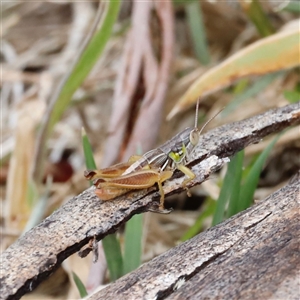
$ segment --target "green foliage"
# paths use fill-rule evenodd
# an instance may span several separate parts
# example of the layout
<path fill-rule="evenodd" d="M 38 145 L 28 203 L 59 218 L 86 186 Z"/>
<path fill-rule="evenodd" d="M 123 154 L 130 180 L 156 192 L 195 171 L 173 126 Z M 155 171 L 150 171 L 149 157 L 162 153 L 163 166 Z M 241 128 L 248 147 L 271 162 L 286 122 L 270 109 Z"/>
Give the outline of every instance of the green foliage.
<path fill-rule="evenodd" d="M 142 249 L 143 221 L 143 215 L 139 214 L 132 217 L 126 224 L 125 231 L 124 252 L 124 256 L 123 273 L 126 274 L 138 268 L 141 264 Z"/>
<path fill-rule="evenodd" d="M 239 212 L 239 208 L 238 204 L 240 200 L 241 196 L 241 184 L 243 168 L 244 152 L 244 150 L 243 150 L 239 152 L 232 158 L 230 168 L 230 172 L 229 171 L 229 167 L 227 173 L 230 173 L 234 175 L 235 176 L 231 178 L 230 185 L 230 190 L 231 188 L 230 195 L 228 201 L 228 208 L 226 212 L 226 217 L 228 218 L 233 215 Z"/>
<path fill-rule="evenodd" d="M 203 222 L 213 215 L 212 226 L 216 225 L 235 214 L 246 209 L 252 204 L 254 193 L 256 189 L 263 166 L 273 147 L 283 133 L 281 133 L 274 138 L 269 145 L 265 148 L 263 152 L 258 155 L 253 160 L 250 165 L 244 168 L 243 166 L 244 154 L 244 150 L 240 151 L 236 155 L 232 157 L 228 165 L 228 168 L 223 181 L 218 201 L 208 198 L 205 203 L 203 210 L 195 222 L 182 237 L 181 241 L 188 240 L 200 232 L 203 226 Z"/>
<path fill-rule="evenodd" d="M 77 275 L 76 273 L 72 272 L 73 279 L 78 290 L 81 298 L 83 298 L 87 296 L 88 294 L 84 285 L 80 279 Z"/>
<path fill-rule="evenodd" d="M 239 197 L 239 190 L 241 174 L 242 167 L 241 162 L 243 159 L 244 153 L 245 152 L 241 151 L 233 157 L 228 165 L 228 167 L 222 186 L 217 204 L 216 210 L 214 214 L 212 224 L 213 226 L 223 221 L 227 208 L 228 203 L 231 199 L 231 206 L 233 206 L 232 202 Z"/>
<path fill-rule="evenodd" d="M 120 243 L 117 238 L 115 234 L 110 234 L 103 239 L 102 242 L 103 247 L 110 275 L 110 280 L 113 281 L 117 280 L 119 278 L 123 275 L 123 261 Z"/>
<path fill-rule="evenodd" d="M 241 211 L 249 207 L 251 204 L 253 200 L 254 193 L 258 183 L 260 174 L 264 164 L 272 149 L 275 144 L 278 140 L 282 134 L 278 134 L 273 140 L 264 150 L 259 156 L 251 168 L 244 180 L 244 182 L 241 188 L 242 193 L 241 194 L 239 204 L 239 211 Z"/>
<path fill-rule="evenodd" d="M 44 158 L 46 153 L 46 142 L 55 125 L 61 118 L 63 114 L 70 104 L 72 96 L 80 86 L 94 66 L 99 58 L 103 50 L 111 35 L 113 26 L 117 18 L 120 6 L 120 0 L 112 0 L 106 3 L 105 8 L 100 21 L 100 27 L 89 40 L 87 45 L 81 49 L 80 49 L 78 57 L 75 61 L 70 72 L 66 74 L 64 78 L 57 87 L 53 93 L 48 109 L 47 116 L 41 130 L 41 143 L 39 144 L 39 148 L 36 159 L 36 164 L 33 170 L 33 174 L 34 184 L 40 183 L 42 179 Z"/>
<path fill-rule="evenodd" d="M 288 1 L 286 5 L 284 6 L 283 10 L 291 12 L 298 14 L 300 13 L 300 2 L 296 0 L 295 1 L 291 0 L 293 1 Z"/>
<path fill-rule="evenodd" d="M 86 168 L 92 170 L 97 168 L 96 165 L 93 155 L 92 148 L 88 138 L 84 129 L 83 127 L 82 130 L 82 142 L 84 154 L 86 166 Z"/>
<path fill-rule="evenodd" d="M 300 100 L 300 83 L 298 83 L 295 88 L 296 89 L 289 91 L 291 90 L 287 90 L 282 93 L 284 93 L 284 97 L 291 103 L 294 103 Z M 300 4 L 299 5 L 300 7 Z"/>
<path fill-rule="evenodd" d="M 284 96 L 290 103 L 294 103 L 300 100 L 300 92 L 295 90 L 293 91 L 284 91 Z"/>
<path fill-rule="evenodd" d="M 278 135 L 266 148 L 258 157 L 250 167 L 243 171 L 243 163 L 244 151 L 239 152 L 233 157 L 228 165 L 228 169 L 225 176 L 218 201 L 216 210 L 214 214 L 212 225 L 215 225 L 223 221 L 223 220 L 247 208 L 252 204 L 253 198 L 259 179 L 260 174 L 264 164 L 274 145 L 281 135 Z"/>
<path fill-rule="evenodd" d="M 240 151 L 236 155 L 232 157 L 223 181 L 218 201 L 210 199 L 206 200 L 203 212 L 199 216 L 194 224 L 184 235 L 181 239 L 183 241 L 187 240 L 191 238 L 201 231 L 204 220 L 213 215 L 212 226 L 218 224 L 227 218 L 249 207 L 252 202 L 262 168 L 272 148 L 279 138 L 279 134 L 254 161 L 251 165 L 246 168 L 243 168 L 244 150 Z"/>
<path fill-rule="evenodd" d="M 259 1 L 260 0 L 252 0 L 249 5 L 249 8 L 245 10 L 250 20 L 253 22 L 261 36 L 265 37 L 274 33 L 275 31 L 268 17 L 264 11 Z"/>
<path fill-rule="evenodd" d="M 196 55 L 200 62 L 205 65 L 209 64 L 210 60 L 209 50 L 207 44 L 205 28 L 203 22 L 201 6 L 199 1 L 194 1 L 185 6 L 187 14 L 188 22 L 190 29 L 191 34 L 193 41 L 195 52 Z"/>
<path fill-rule="evenodd" d="M 39 193 L 36 186 L 33 181 L 29 181 L 28 184 L 27 192 L 26 196 L 26 200 L 29 206 L 32 207 L 38 203 L 39 195 Z"/>

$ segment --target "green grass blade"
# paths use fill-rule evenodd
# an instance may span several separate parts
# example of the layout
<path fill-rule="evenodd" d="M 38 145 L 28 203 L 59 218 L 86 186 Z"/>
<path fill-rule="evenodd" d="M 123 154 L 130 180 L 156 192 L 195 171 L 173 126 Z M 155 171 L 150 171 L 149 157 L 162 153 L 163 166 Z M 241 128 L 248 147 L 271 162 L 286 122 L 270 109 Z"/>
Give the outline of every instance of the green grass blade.
<path fill-rule="evenodd" d="M 284 96 L 290 103 L 294 103 L 300 100 L 300 84 L 298 83 L 295 88 L 294 90 L 287 90 L 283 92 Z M 299 5 L 300 7 L 300 2 Z"/>
<path fill-rule="evenodd" d="M 203 65 L 205 65 L 209 64 L 210 60 L 209 50 L 207 44 L 206 34 L 205 29 L 203 22 L 201 6 L 199 1 L 195 1 L 186 5 L 186 10 L 191 34 L 193 41 L 195 52 L 195 53 L 197 57 Z"/>
<path fill-rule="evenodd" d="M 90 170 L 97 169 L 96 164 L 94 159 L 91 145 L 87 136 L 84 128 L 82 128 L 82 142 L 84 154 L 86 166 L 87 169 L 92 169 Z"/>
<path fill-rule="evenodd" d="M 126 274 L 138 268 L 141 264 L 142 247 L 143 221 L 143 215 L 139 214 L 134 216 L 126 223 L 125 232 L 124 255 L 123 268 L 123 274 Z"/>
<path fill-rule="evenodd" d="M 110 279 L 113 281 L 121 277 L 123 273 L 123 261 L 120 244 L 115 234 L 111 234 L 102 239 L 102 243 L 107 263 L 110 274 Z M 96 169 L 96 165 L 94 159 L 91 145 L 84 129 L 82 129 L 82 140 L 85 158 L 86 164 L 87 169 Z"/>
<path fill-rule="evenodd" d="M 120 4 L 120 0 L 112 0 L 105 3 L 105 9 L 101 21 L 101 25 L 98 31 L 94 34 L 86 48 L 75 65 L 70 75 L 66 81 L 56 101 L 52 111 L 47 130 L 51 132 L 54 126 L 60 119 L 62 115 L 68 106 L 70 102 L 73 95 L 87 76 L 96 63 L 103 51 L 103 50 L 111 35 L 113 26 L 117 18 L 119 12 Z"/>
<path fill-rule="evenodd" d="M 235 169 L 234 176 L 232 179 L 231 186 L 231 192 L 227 211 L 226 216 L 228 218 L 235 214 L 239 212 L 239 205 L 240 191 L 242 176 L 243 170 L 244 150 L 243 150 L 239 152 L 232 158 L 230 164 L 234 171 Z"/>
<path fill-rule="evenodd" d="M 84 285 L 80 279 L 76 274 L 75 272 L 72 272 L 73 279 L 78 290 L 81 298 L 83 298 L 87 296 L 88 294 Z"/>
<path fill-rule="evenodd" d="M 233 89 L 233 95 L 238 95 L 242 94 L 246 90 L 249 85 L 249 79 L 247 78 L 243 78 L 237 82 Z"/>
<path fill-rule="evenodd" d="M 113 281 L 117 280 L 119 278 L 123 275 L 123 262 L 120 244 L 118 240 L 117 239 L 115 234 L 111 234 L 107 236 L 102 240 L 102 242 L 104 251 L 109 271 L 110 275 L 110 280 Z"/>
<path fill-rule="evenodd" d="M 287 1 L 289 2 L 285 2 L 287 3 L 283 8 L 283 10 L 295 13 L 300 13 L 300 5 L 299 1 Z"/>
<path fill-rule="evenodd" d="M 195 222 L 187 231 L 181 238 L 181 240 L 182 242 L 190 239 L 199 233 L 203 227 L 203 223 L 207 218 L 212 216 L 216 209 L 217 202 L 214 200 L 210 198 L 209 197 L 206 201 L 205 206 L 203 210 Z"/>
<path fill-rule="evenodd" d="M 252 0 L 249 5 L 249 6 L 246 10 L 246 12 L 248 16 L 254 24 L 256 27 L 261 36 L 265 37 L 274 33 L 275 31 L 272 25 L 262 7 L 259 1 L 260 0 Z"/>
<path fill-rule="evenodd" d="M 300 93 L 297 91 L 284 91 L 284 97 L 291 103 L 295 103 L 300 100 Z"/>
<path fill-rule="evenodd" d="M 215 212 L 213 217 L 212 226 L 214 226 L 223 221 L 224 217 L 225 217 L 226 207 L 231 195 L 233 187 L 233 179 L 235 175 L 235 168 L 234 170 L 235 163 L 232 163 L 232 158 L 229 164 L 228 162 L 228 168 L 226 173 L 224 179 L 217 204 Z"/>
<path fill-rule="evenodd" d="M 282 134 L 278 134 L 273 140 L 265 149 L 259 156 L 251 168 L 248 174 L 245 178 L 244 183 L 241 188 L 241 194 L 239 204 L 239 211 L 241 211 L 247 208 L 252 204 L 254 193 L 256 189 L 259 179 L 262 168 L 274 145 Z"/>

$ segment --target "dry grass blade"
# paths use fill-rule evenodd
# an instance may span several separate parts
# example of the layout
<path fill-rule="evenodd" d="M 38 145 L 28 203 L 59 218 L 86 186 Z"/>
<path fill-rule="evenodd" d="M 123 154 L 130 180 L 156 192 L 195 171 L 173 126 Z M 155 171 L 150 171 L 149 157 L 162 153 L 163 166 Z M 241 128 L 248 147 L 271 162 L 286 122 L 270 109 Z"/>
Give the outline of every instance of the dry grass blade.
<path fill-rule="evenodd" d="M 15 146 L 10 161 L 10 166 L 7 187 L 7 198 L 6 225 L 11 229 L 23 230 L 31 211 L 32 207 L 37 199 L 34 199 L 34 196 L 30 190 L 30 186 L 28 185 L 30 173 L 30 168 L 32 163 L 35 140 L 35 129 L 44 111 L 44 108 L 42 103 L 36 99 L 26 102 L 19 108 L 17 125 L 15 137 Z"/>

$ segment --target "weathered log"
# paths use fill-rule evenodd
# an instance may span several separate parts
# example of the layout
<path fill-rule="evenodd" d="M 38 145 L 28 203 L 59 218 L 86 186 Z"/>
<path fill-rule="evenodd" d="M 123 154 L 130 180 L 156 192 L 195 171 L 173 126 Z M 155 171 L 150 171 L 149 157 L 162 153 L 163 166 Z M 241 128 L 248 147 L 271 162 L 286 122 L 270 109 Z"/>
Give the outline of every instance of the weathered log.
<path fill-rule="evenodd" d="M 90 300 L 103 299 L 117 299 L 121 296 L 123 300 L 136 299 L 237 299 L 249 300 L 256 299 L 300 299 L 300 282 L 299 278 L 300 262 L 299 248 L 300 234 L 300 221 L 299 212 L 300 197 L 299 193 L 300 179 L 300 172 L 292 182 L 259 203 L 216 226 L 204 232 L 159 256 L 118 280 L 114 283 L 86 298 Z"/>
<path fill-rule="evenodd" d="M 135 214 L 145 212 L 154 207 L 158 208 L 159 195 L 155 187 L 145 190 L 130 193 L 112 201 L 101 202 L 94 194 L 92 187 L 70 200 L 41 223 L 22 236 L 1 255 L 0 299 L 17 299 L 27 292 L 30 291 L 57 269 L 64 259 L 78 251 L 94 237 L 98 240 L 115 231 L 125 222 Z M 210 174 L 218 169 L 226 162 L 226 158 L 241 150 L 251 143 L 256 143 L 269 134 L 300 123 L 300 105 L 296 103 L 281 108 L 270 110 L 263 114 L 241 121 L 219 127 L 202 136 L 189 165 L 196 175 L 196 179 L 189 183 L 189 187 L 199 184 L 208 178 Z M 178 193 L 182 191 L 180 184 L 183 180 L 183 175 L 176 171 L 173 179 L 165 183 L 164 188 L 166 195 L 173 193 Z"/>

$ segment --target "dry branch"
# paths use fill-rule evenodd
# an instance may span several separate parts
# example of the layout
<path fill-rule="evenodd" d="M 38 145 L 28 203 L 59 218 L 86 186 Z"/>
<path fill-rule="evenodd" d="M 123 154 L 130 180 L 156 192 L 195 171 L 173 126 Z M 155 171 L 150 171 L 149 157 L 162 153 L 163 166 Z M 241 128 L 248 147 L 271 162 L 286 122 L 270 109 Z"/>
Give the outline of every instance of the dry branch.
<path fill-rule="evenodd" d="M 17 299 L 27 292 L 31 290 L 56 270 L 63 260 L 80 249 L 95 237 L 99 240 L 116 230 L 135 214 L 145 212 L 154 207 L 158 207 L 159 197 L 155 187 L 145 190 L 130 193 L 121 197 L 114 201 L 101 202 L 94 194 L 92 187 L 70 200 L 41 223 L 22 236 L 1 255 L 1 261 L 0 294 L 2 299 Z M 209 132 L 202 137 L 190 164 L 197 177 L 188 186 L 193 186 L 202 182 L 213 172 L 220 168 L 228 157 L 252 143 L 258 142 L 264 137 L 269 134 L 300 123 L 300 110 L 299 103 L 271 110 L 263 114 L 241 121 L 219 127 Z M 180 184 L 183 180 L 183 176 L 166 182 L 164 187 L 166 195 L 181 192 Z M 230 231 L 234 240 L 235 238 L 234 228 Z M 179 171 L 175 176 L 180 176 Z M 194 268 L 192 264 L 189 268 Z"/>

